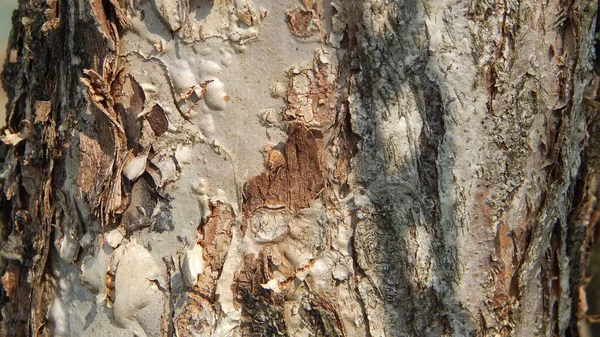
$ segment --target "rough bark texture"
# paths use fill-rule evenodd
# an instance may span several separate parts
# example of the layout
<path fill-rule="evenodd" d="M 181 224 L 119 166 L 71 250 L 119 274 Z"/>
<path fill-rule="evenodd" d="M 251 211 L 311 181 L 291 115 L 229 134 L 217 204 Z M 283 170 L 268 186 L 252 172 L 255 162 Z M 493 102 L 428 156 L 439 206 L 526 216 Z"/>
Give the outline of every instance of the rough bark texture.
<path fill-rule="evenodd" d="M 2 139 L 1 336 L 578 336 L 578 321 L 586 318 L 585 268 L 600 213 L 597 206 L 600 85 L 594 70 L 597 3 L 573 1 L 254 0 L 77 0 L 20 1 L 9 45 L 12 57 L 3 70 L 3 81 L 10 95 L 8 124 Z"/>

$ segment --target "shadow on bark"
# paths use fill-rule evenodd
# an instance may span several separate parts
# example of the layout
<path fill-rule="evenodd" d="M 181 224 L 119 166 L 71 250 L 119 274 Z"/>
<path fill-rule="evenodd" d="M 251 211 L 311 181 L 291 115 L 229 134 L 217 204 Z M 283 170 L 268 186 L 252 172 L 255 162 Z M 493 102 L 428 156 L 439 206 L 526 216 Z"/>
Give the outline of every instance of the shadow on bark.
<path fill-rule="evenodd" d="M 357 23 L 349 28 L 351 49 L 355 48 L 360 66 L 354 90 L 358 108 L 351 112 L 353 120 L 353 132 L 360 136 L 359 151 L 355 158 L 357 179 L 364 188 L 355 192 L 359 213 L 356 218 L 354 244 L 358 267 L 365 277 L 359 286 L 361 296 L 365 301 L 375 294 L 376 300 L 364 307 L 371 322 L 381 319 L 385 328 L 370 326 L 371 335 L 417 336 L 466 335 L 473 330 L 473 326 L 460 326 L 471 319 L 454 297 L 454 287 L 459 281 L 456 240 L 458 225 L 453 222 L 454 202 L 452 198 L 452 161 L 443 149 L 452 149 L 451 138 L 444 138 L 450 126 L 445 123 L 445 112 L 439 86 L 427 75 L 428 51 L 428 34 L 420 4 L 416 1 L 397 1 L 396 10 L 389 13 L 378 13 L 361 1 L 354 1 L 351 13 L 354 17 L 347 21 Z M 381 26 L 376 16 L 383 16 L 383 21 L 392 22 L 391 26 Z"/>

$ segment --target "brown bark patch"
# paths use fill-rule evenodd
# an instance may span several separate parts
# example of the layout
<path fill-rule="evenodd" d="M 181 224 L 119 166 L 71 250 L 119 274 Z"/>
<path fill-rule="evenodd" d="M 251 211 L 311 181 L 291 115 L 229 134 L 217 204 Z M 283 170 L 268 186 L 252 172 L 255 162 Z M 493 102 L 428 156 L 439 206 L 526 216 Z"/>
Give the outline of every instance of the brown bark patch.
<path fill-rule="evenodd" d="M 300 8 L 293 9 L 294 10 L 287 12 L 288 24 L 289 22 L 290 31 L 293 35 L 301 37 L 309 37 L 315 34 L 316 29 L 311 29 L 311 23 L 313 19 L 313 12 L 309 10 L 304 10 Z"/>
<path fill-rule="evenodd" d="M 23 271 L 16 261 L 9 261 L 2 277 L 2 286 L 8 296 L 10 305 L 3 304 L 3 319 L 0 323 L 0 336 L 26 336 L 28 329 L 28 322 L 31 311 L 30 286 L 26 279 L 22 274 Z"/>
<path fill-rule="evenodd" d="M 12 298 L 14 297 L 16 292 L 18 280 L 19 272 L 18 268 L 14 264 L 10 264 L 1 279 L 2 286 L 5 292 L 7 297 Z"/>
<path fill-rule="evenodd" d="M 260 208 L 276 209 L 281 208 L 287 208 L 298 211 L 309 206 L 311 201 L 317 198 L 320 191 L 324 188 L 323 163 L 323 137 L 321 131 L 310 129 L 301 123 L 288 123 L 288 139 L 284 147 L 285 164 L 274 169 L 262 173 L 250 179 L 244 189 L 244 212 L 248 215 Z"/>
<path fill-rule="evenodd" d="M 81 82 L 88 88 L 89 101 L 95 105 L 104 116 L 121 134 L 125 134 L 123 126 L 114 108 L 115 101 L 110 91 L 111 85 L 107 82 L 112 75 L 108 73 L 108 69 L 110 66 L 110 61 L 106 59 L 103 67 L 107 70 L 102 76 L 92 69 L 85 69 L 84 73 L 87 77 L 80 78 Z"/>
<path fill-rule="evenodd" d="M 110 270 L 105 274 L 105 288 L 107 305 L 112 308 L 112 306 L 115 300 L 115 282 L 116 270 L 114 270 L 114 268 L 113 257 L 111 256 Z"/>
<path fill-rule="evenodd" d="M 114 22 L 110 21 L 107 15 L 106 10 L 105 3 L 101 0 L 89 0 L 89 4 L 92 11 L 92 15 L 96 22 L 98 30 L 101 32 L 106 39 L 111 41 L 116 44 L 118 39 L 118 34 L 116 26 Z"/>
<path fill-rule="evenodd" d="M 231 207 L 220 202 L 211 202 L 211 216 L 201 223 L 198 229 L 202 237 L 197 241 L 203 248 L 203 256 L 205 263 L 205 268 L 203 273 L 199 276 L 196 290 L 203 294 L 212 298 L 214 295 L 216 282 L 221 274 L 229 248 L 231 242 L 232 234 L 231 228 L 235 221 L 235 216 Z"/>
<path fill-rule="evenodd" d="M 150 111 L 146 116 L 149 123 L 156 136 L 160 136 L 165 133 L 168 129 L 168 121 L 164 110 L 159 104 L 155 104 Z"/>
<path fill-rule="evenodd" d="M 77 181 L 82 197 L 86 197 L 93 209 L 96 216 L 101 219 L 103 227 L 113 221 L 115 213 L 122 213 L 125 209 L 125 199 L 121 188 L 123 163 L 126 158 L 124 151 L 123 140 L 115 136 L 116 132 L 103 132 L 108 123 L 97 122 L 96 126 L 101 130 L 89 134 L 79 133 L 80 164 Z"/>
<path fill-rule="evenodd" d="M 497 281 L 505 286 L 509 284 L 514 271 L 514 264 L 513 264 L 515 256 L 514 245 L 512 238 L 513 234 L 505 223 L 499 223 L 496 236 L 496 257 L 499 258 L 498 264 L 500 265 L 499 271 L 497 275 L 499 277 Z"/>
<path fill-rule="evenodd" d="M 124 212 L 126 201 L 123 195 L 121 174 L 124 166 L 127 162 L 127 134 L 121 117 L 122 103 L 117 104 L 113 95 L 113 91 L 119 92 L 125 84 L 127 77 L 123 68 L 118 68 L 118 62 L 114 57 L 109 55 L 104 59 L 102 75 L 92 69 L 82 70 L 86 76 L 79 79 L 88 88 L 87 97 L 92 111 L 103 116 L 110 126 L 110 132 L 91 132 L 87 142 L 91 142 L 93 138 L 100 140 L 99 144 L 102 151 L 107 154 L 111 163 L 100 166 L 106 173 L 108 178 L 104 180 L 99 180 L 95 176 L 93 180 L 96 191 L 101 190 L 101 193 L 90 194 L 91 201 L 95 199 L 100 202 L 91 203 L 96 214 L 101 220 L 103 226 L 116 221 L 115 215 Z M 98 129 L 104 127 L 99 119 L 95 125 Z M 84 165 L 85 171 L 90 169 Z M 95 175 L 96 171 L 90 171 Z"/>
<path fill-rule="evenodd" d="M 114 12 L 120 25 L 125 28 L 130 28 L 131 24 L 129 20 L 128 13 L 127 9 L 128 9 L 128 4 L 126 1 L 120 0 L 110 0 L 110 2 L 114 10 Z M 130 9 L 132 7 L 130 6 L 129 6 Z"/>
<path fill-rule="evenodd" d="M 37 101 L 34 103 L 35 117 L 35 122 L 38 123 L 43 123 L 47 122 L 50 118 L 51 116 L 52 106 L 52 102 L 50 101 Z"/>
<path fill-rule="evenodd" d="M 46 35 L 51 31 L 60 27 L 60 19 L 58 16 L 58 11 L 57 0 L 47 0 L 47 8 L 44 13 L 46 20 L 41 27 L 41 31 Z"/>
<path fill-rule="evenodd" d="M 216 325 L 217 317 L 214 309 L 211 303 L 203 298 L 190 292 L 188 301 L 178 315 L 174 316 L 174 325 L 178 336 L 210 336 L 213 332 Z"/>
<path fill-rule="evenodd" d="M 231 206 L 218 202 L 210 202 L 211 215 L 203 221 L 198 228 L 200 236 L 198 244 L 203 247 L 203 257 L 205 264 L 203 273 L 198 276 L 197 282 L 194 286 L 193 291 L 188 292 L 186 302 L 173 319 L 177 335 L 182 336 L 196 335 L 201 336 L 207 336 L 212 334 L 216 325 L 217 315 L 214 308 L 216 283 L 221 274 L 229 248 L 232 236 L 231 226 L 236 221 Z"/>
<path fill-rule="evenodd" d="M 101 189 L 100 182 L 104 182 L 108 178 L 109 174 L 107 167 L 112 166 L 112 159 L 109 153 L 104 152 L 99 141 L 83 133 L 80 133 L 79 142 L 80 152 L 81 156 L 80 160 L 82 169 L 79 172 L 77 179 L 78 185 L 81 191 L 90 195 L 90 197 L 99 196 Z"/>

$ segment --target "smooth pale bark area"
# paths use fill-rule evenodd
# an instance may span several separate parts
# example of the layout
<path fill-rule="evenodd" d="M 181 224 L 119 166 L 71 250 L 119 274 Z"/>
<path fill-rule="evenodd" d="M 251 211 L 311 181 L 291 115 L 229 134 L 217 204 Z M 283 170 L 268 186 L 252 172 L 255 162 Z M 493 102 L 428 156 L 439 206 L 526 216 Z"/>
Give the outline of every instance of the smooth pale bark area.
<path fill-rule="evenodd" d="M 10 96 L 8 126 L 2 139 L 2 286 L 0 336 L 579 336 L 578 321 L 585 318 L 585 267 L 597 222 L 598 113 L 600 86 L 594 72 L 597 3 L 588 1 L 298 0 L 51 0 L 21 2 L 15 17 L 3 79 Z"/>

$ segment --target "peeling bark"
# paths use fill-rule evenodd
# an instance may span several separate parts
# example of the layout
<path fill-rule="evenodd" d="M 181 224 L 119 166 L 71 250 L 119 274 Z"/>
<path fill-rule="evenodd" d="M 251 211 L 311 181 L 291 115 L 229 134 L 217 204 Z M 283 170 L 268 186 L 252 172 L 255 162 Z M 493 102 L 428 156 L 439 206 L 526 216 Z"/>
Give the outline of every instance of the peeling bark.
<path fill-rule="evenodd" d="M 312 1 L 223 0 L 129 1 L 54 1 L 21 2 L 15 15 L 9 48 L 12 56 L 2 72 L 9 98 L 7 123 L 1 145 L 1 336 L 81 336 L 85 335 L 200 336 L 578 336 L 581 320 L 589 319 L 585 297 L 586 263 L 595 240 L 598 218 L 598 142 L 599 78 L 594 71 L 597 4 L 583 1 Z"/>

